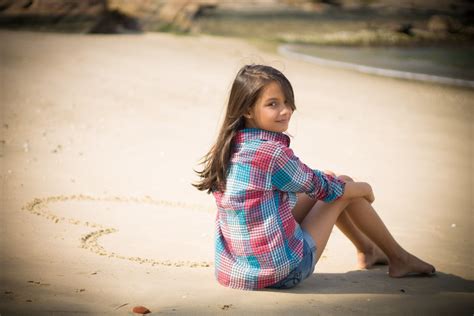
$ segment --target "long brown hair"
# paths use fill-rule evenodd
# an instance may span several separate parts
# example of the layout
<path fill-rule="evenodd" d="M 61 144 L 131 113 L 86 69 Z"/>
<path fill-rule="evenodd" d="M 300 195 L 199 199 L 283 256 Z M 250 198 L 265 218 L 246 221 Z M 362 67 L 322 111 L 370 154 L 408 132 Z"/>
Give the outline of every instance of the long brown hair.
<path fill-rule="evenodd" d="M 288 79 L 278 70 L 269 66 L 252 64 L 243 66 L 238 72 L 232 85 L 224 118 L 221 128 L 216 141 L 209 151 L 203 158 L 201 164 L 205 166 L 202 171 L 195 171 L 200 176 L 201 180 L 197 183 L 192 185 L 199 190 L 209 193 L 216 190 L 225 191 L 225 187 L 226 177 L 232 152 L 232 141 L 238 130 L 244 128 L 245 124 L 243 115 L 251 109 L 259 98 L 264 87 L 271 82 L 278 82 L 281 87 L 287 101 L 293 110 L 296 110 L 293 89 Z"/>

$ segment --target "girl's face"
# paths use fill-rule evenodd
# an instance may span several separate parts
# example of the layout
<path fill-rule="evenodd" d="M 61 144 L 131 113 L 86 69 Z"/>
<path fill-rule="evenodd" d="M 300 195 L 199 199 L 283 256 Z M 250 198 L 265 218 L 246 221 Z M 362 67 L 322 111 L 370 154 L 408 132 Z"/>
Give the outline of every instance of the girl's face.
<path fill-rule="evenodd" d="M 258 128 L 274 132 L 283 132 L 287 130 L 293 111 L 287 101 L 279 83 L 273 81 L 265 86 L 262 90 L 261 95 L 249 112 L 244 115 L 246 128 Z"/>

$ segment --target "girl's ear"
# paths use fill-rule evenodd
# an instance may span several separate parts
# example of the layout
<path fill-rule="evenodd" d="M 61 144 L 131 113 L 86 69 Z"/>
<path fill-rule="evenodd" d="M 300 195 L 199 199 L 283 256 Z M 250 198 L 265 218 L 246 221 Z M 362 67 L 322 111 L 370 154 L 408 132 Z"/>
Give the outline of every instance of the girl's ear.
<path fill-rule="evenodd" d="M 244 112 L 243 116 L 248 119 L 252 119 L 252 109 L 249 109 L 245 114 Z"/>

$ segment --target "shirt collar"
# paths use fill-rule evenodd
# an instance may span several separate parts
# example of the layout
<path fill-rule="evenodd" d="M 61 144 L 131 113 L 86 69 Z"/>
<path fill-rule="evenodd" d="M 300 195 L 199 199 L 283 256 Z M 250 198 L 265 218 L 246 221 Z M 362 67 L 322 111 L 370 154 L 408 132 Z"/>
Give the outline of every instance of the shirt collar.
<path fill-rule="evenodd" d="M 235 144 L 239 144 L 247 142 L 254 139 L 265 140 L 275 141 L 280 143 L 288 147 L 290 144 L 290 139 L 288 135 L 282 133 L 269 131 L 257 128 L 245 128 L 238 131 L 234 137 Z"/>

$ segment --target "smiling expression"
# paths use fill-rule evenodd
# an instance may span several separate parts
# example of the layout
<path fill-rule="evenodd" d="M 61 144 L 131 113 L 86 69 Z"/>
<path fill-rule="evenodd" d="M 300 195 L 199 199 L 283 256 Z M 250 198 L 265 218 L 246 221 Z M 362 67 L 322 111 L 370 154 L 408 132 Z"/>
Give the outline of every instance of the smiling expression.
<path fill-rule="evenodd" d="M 291 106 L 287 101 L 279 83 L 272 81 L 264 87 L 260 96 L 248 113 L 244 115 L 246 128 L 258 128 L 274 132 L 283 132 L 287 130 L 293 111 Z"/>

